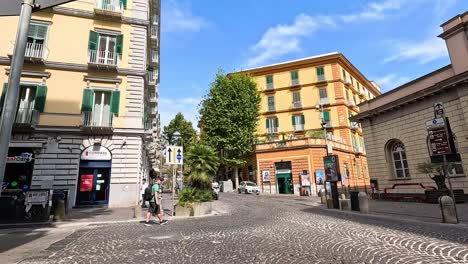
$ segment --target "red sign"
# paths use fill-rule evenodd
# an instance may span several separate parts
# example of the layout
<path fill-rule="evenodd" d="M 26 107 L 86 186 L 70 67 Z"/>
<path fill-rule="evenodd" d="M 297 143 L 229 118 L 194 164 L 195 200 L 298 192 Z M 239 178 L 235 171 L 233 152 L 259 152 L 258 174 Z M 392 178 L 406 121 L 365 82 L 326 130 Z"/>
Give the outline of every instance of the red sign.
<path fill-rule="evenodd" d="M 94 175 L 92 174 L 87 174 L 85 175 L 81 175 L 80 192 L 88 192 L 92 191 L 93 185 L 93 179 Z"/>
<path fill-rule="evenodd" d="M 437 128 L 439 129 L 430 130 L 428 131 L 429 135 L 430 147 L 433 155 L 439 155 L 450 154 L 451 152 L 450 145 L 447 132 L 445 128 Z"/>

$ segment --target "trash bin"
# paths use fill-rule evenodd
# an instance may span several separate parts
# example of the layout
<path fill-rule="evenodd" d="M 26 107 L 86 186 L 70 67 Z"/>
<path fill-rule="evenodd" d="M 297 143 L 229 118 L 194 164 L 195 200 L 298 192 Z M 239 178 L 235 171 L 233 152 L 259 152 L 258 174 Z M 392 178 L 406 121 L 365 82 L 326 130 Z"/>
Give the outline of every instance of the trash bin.
<path fill-rule="evenodd" d="M 63 218 L 68 212 L 67 203 L 68 205 L 68 194 L 69 190 L 65 189 L 57 189 L 53 191 L 52 204 L 52 213 L 54 216 L 59 215 Z"/>
<path fill-rule="evenodd" d="M 359 205 L 359 201 L 358 197 L 359 191 L 351 191 L 350 194 L 351 206 L 351 210 L 356 211 L 360 211 Z"/>

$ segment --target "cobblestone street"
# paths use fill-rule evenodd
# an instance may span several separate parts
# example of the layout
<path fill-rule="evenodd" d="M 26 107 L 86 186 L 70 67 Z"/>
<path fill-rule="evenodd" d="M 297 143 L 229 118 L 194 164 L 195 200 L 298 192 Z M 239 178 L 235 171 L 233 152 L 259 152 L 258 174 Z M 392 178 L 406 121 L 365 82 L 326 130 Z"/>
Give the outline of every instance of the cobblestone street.
<path fill-rule="evenodd" d="M 47 250 L 33 258 L 24 259 L 21 263 L 432 263 L 468 263 L 468 229 L 466 225 L 446 225 L 368 216 L 352 213 L 321 209 L 307 198 L 295 197 L 260 196 L 232 194 L 222 194 L 221 199 L 216 205 L 230 208 L 226 214 L 206 217 L 175 219 L 165 226 L 146 227 L 140 223 L 126 223 L 99 225 L 77 231 L 63 240 L 51 245 Z"/>

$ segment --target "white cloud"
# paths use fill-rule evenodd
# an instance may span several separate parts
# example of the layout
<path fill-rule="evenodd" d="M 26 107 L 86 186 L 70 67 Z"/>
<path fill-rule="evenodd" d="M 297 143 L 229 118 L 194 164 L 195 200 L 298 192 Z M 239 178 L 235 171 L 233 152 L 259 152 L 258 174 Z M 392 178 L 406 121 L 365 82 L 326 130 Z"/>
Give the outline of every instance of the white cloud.
<path fill-rule="evenodd" d="M 202 99 L 195 97 L 169 98 L 164 97 L 160 97 L 158 101 L 159 104 L 158 107 L 161 117 L 161 130 L 165 126 L 174 118 L 177 113 L 181 112 L 187 120 L 191 121 L 195 129 L 197 129 L 198 119 L 197 117 L 198 113 L 198 105 L 201 100 Z"/>
<path fill-rule="evenodd" d="M 384 19 L 386 11 L 400 9 L 405 4 L 409 2 L 408 0 L 388 0 L 381 2 L 371 2 L 361 11 L 354 14 L 342 15 L 318 16 L 310 16 L 306 14 L 300 14 L 296 16 L 293 23 L 289 25 L 277 25 L 268 29 L 261 38 L 251 49 L 254 54 L 247 62 L 248 67 L 256 66 L 289 53 L 300 51 L 302 38 L 309 36 L 314 32 L 320 29 L 328 28 L 337 26 L 340 22 L 346 24 L 360 21 L 379 20 Z M 420 0 L 414 0 L 412 2 L 418 1 Z"/>
<path fill-rule="evenodd" d="M 162 7 L 161 13 L 162 17 L 161 30 L 165 32 L 184 32 L 189 31 L 198 32 L 203 28 L 209 25 L 208 21 L 205 18 L 193 15 L 191 11 L 188 7 L 182 7 L 179 3 L 174 0 L 169 0 Z"/>
<path fill-rule="evenodd" d="M 424 64 L 447 56 L 447 50 L 444 40 L 434 37 L 417 42 L 399 41 L 392 41 L 390 49 L 393 49 L 394 54 L 385 58 L 383 62 L 386 63 L 396 61 L 408 60 L 410 59 L 417 60 L 419 63 Z"/>
<path fill-rule="evenodd" d="M 374 80 L 381 88 L 382 92 L 386 92 L 403 84 L 411 80 L 410 79 L 409 77 L 401 76 L 395 75 L 397 74 L 392 73 L 382 77 L 377 78 Z"/>

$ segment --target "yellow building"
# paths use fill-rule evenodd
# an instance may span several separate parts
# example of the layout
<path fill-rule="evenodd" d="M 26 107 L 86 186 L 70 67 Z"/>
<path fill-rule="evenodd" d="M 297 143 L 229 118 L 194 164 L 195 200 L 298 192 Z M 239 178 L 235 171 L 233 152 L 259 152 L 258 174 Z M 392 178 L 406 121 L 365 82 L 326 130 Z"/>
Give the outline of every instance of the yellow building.
<path fill-rule="evenodd" d="M 369 176 L 364 142 L 360 125 L 349 121 L 349 117 L 359 113 L 358 104 L 380 95 L 380 89 L 375 83 L 371 82 L 340 53 L 332 53 L 251 69 L 244 71 L 253 75 L 258 85 L 261 96 L 261 116 L 259 120 L 257 132 L 258 141 L 254 161 L 243 174 L 243 179 L 256 180 L 264 192 L 298 194 L 305 190 L 313 194 L 316 190 L 315 184 L 323 173 L 324 168 L 323 157 L 326 153 L 324 130 L 326 131 L 329 154 L 338 155 L 340 171 L 345 185 L 352 188 L 369 189 Z"/>
<path fill-rule="evenodd" d="M 29 28 L 24 67 L 21 77 L 20 97 L 9 152 L 5 179 L 11 192 L 23 188 L 48 188 L 68 190 L 68 206 L 101 204 L 113 207 L 135 205 L 140 199 L 139 185 L 143 177 L 147 178 L 151 168 L 157 168 L 157 145 L 159 134 L 159 114 L 157 108 L 159 73 L 159 44 L 160 0 L 82 0 L 58 6 L 34 13 Z M 0 83 L 4 84 L 1 103 L 4 101 L 18 21 L 18 17 L 1 17 L 2 37 L 0 43 Z"/>

